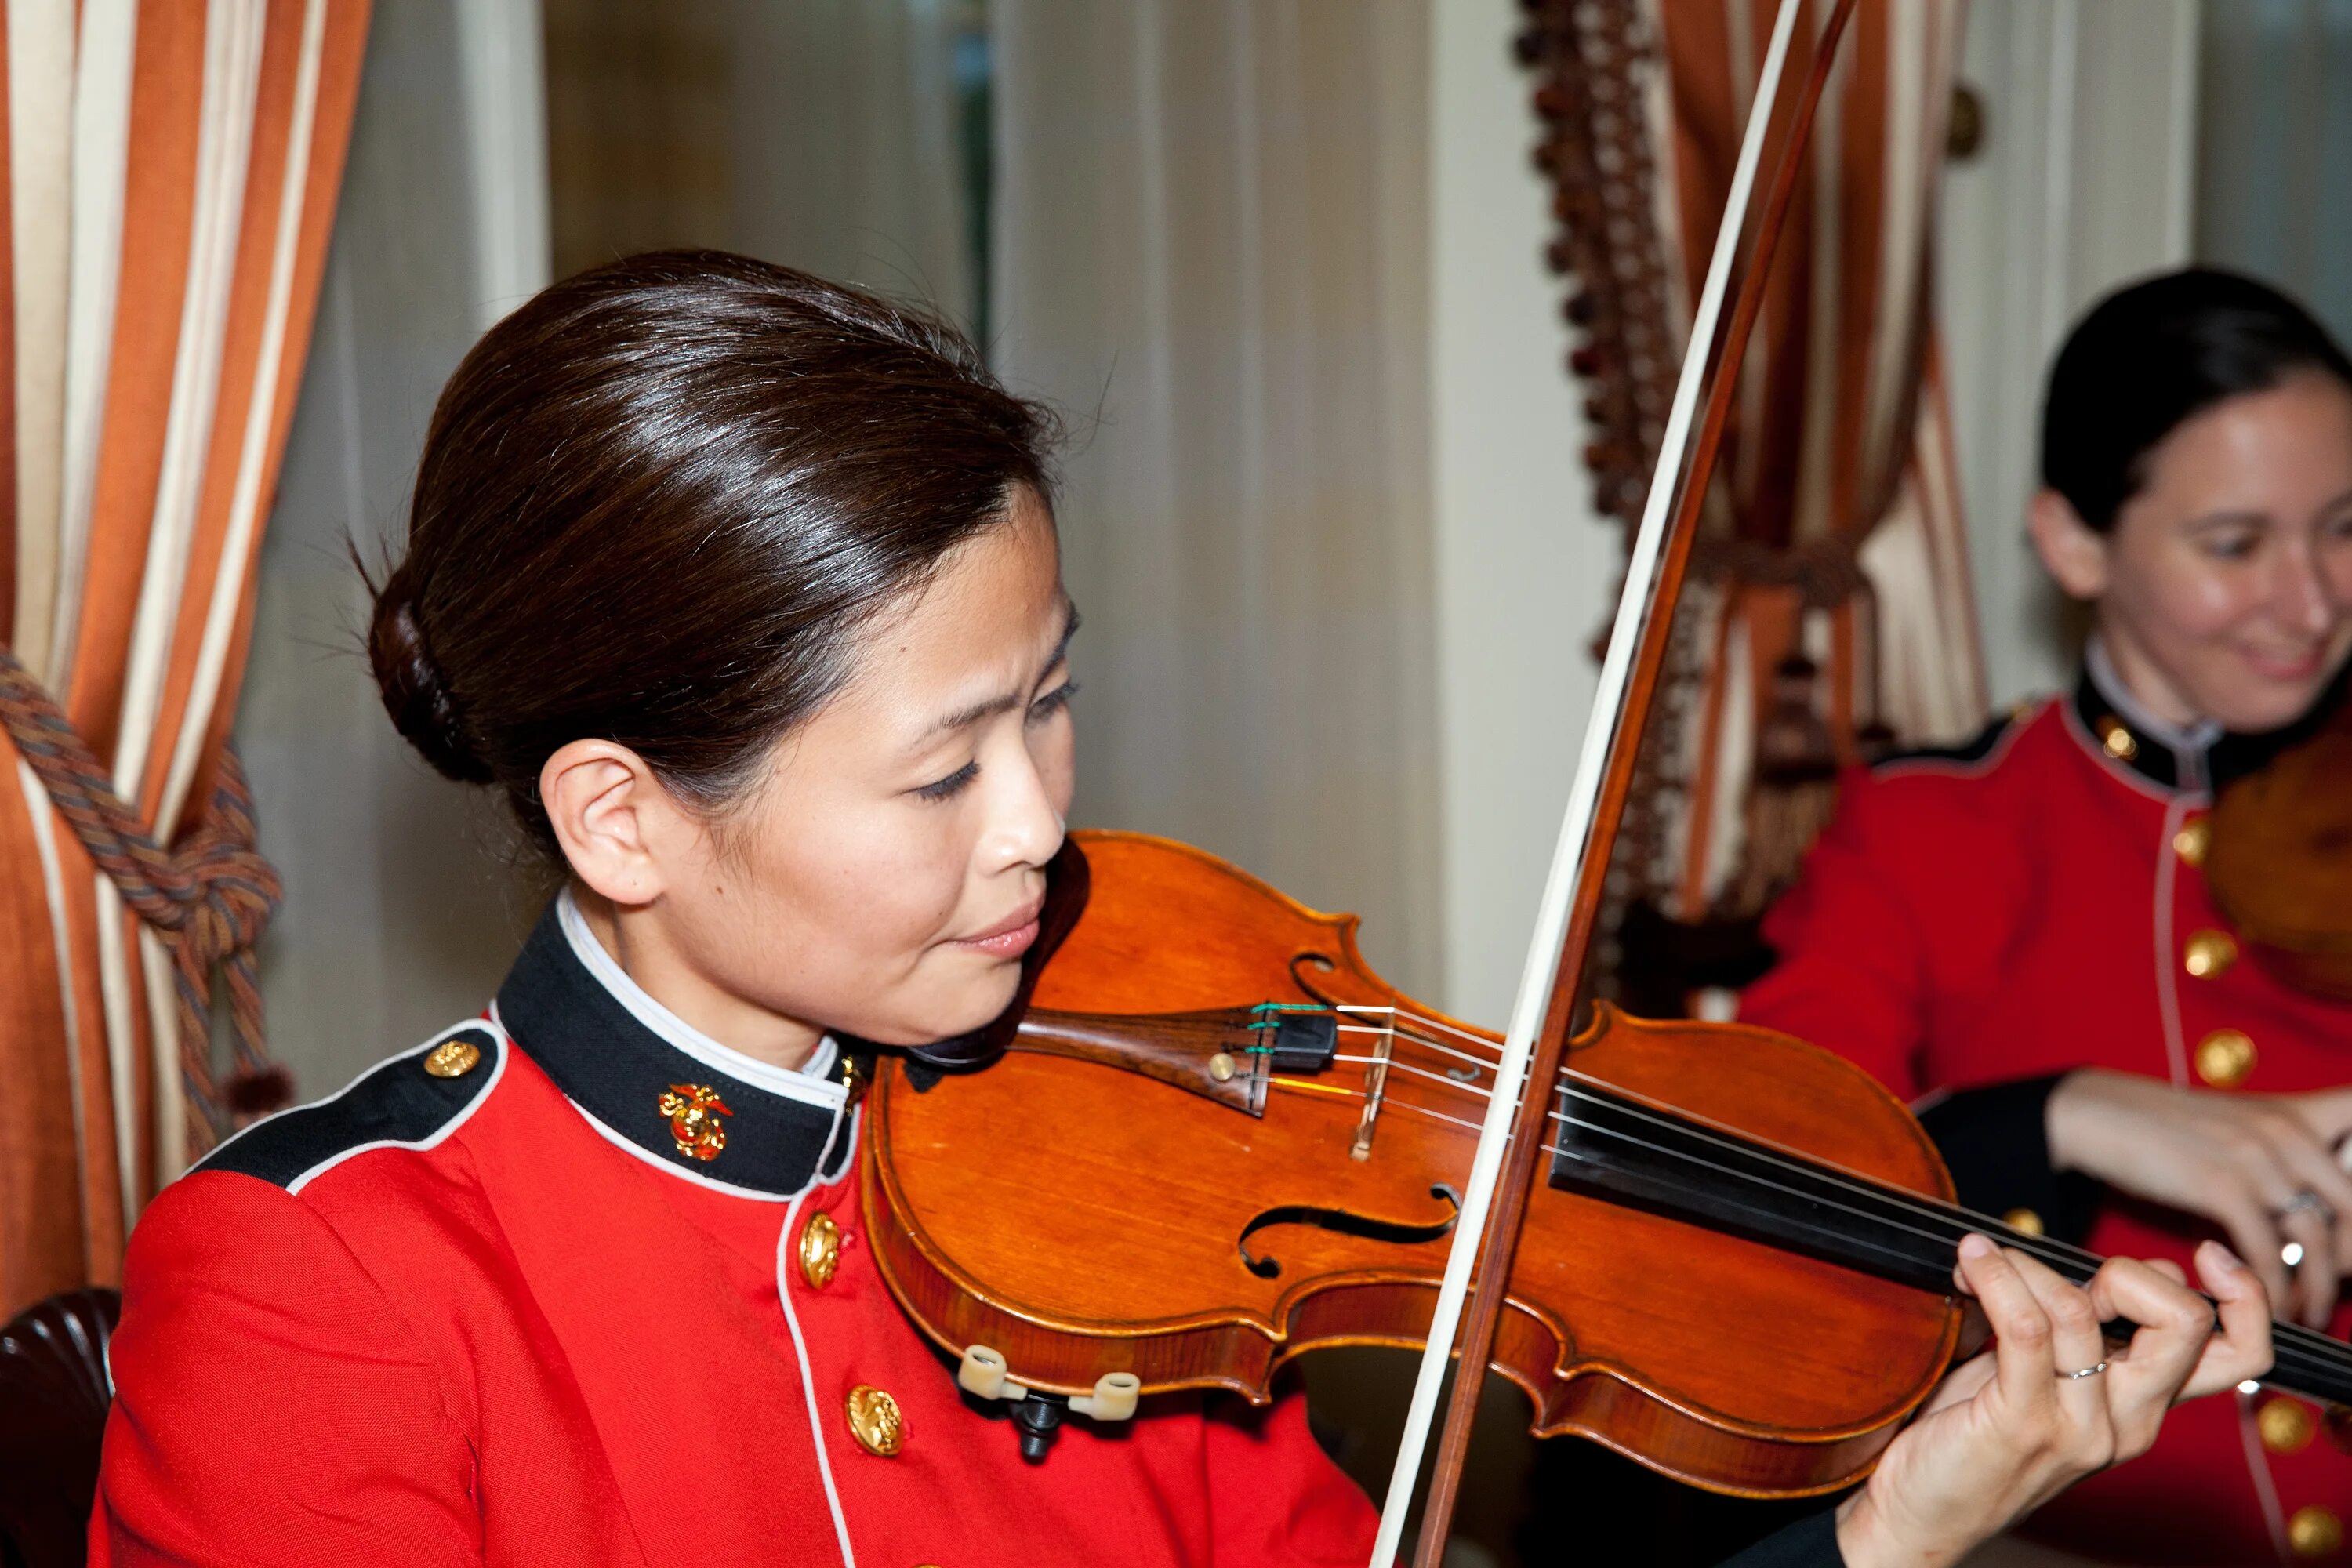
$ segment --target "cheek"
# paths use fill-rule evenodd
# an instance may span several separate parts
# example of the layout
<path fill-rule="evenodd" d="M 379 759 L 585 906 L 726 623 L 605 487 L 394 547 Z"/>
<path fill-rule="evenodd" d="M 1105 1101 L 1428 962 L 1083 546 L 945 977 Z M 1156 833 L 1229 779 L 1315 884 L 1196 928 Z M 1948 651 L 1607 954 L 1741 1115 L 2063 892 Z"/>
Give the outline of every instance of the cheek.
<path fill-rule="evenodd" d="M 962 867 L 945 827 L 953 812 L 893 812 L 887 807 L 870 814 L 833 815 L 822 828 L 778 831 L 733 866 L 721 869 L 728 895 L 711 900 L 709 940 L 737 955 L 733 967 L 768 1004 L 795 1015 L 845 1023 L 913 969 L 954 917 L 962 889 Z"/>
<path fill-rule="evenodd" d="M 2225 637 L 2261 608 L 2263 598 L 2258 574 L 2246 565 L 2216 562 L 2183 547 L 2140 564 L 2132 574 L 2127 596 L 2137 601 L 2148 631 L 2163 640 L 2200 642 Z"/>
<path fill-rule="evenodd" d="M 965 856 L 959 854 L 955 811 L 922 807 L 900 809 L 892 805 L 836 826 L 833 833 L 795 846 L 786 854 L 786 885 L 807 890 L 803 921 L 824 928 L 820 940 L 838 941 L 865 953 L 886 973 L 911 960 L 950 923 L 961 898 Z"/>
<path fill-rule="evenodd" d="M 1033 745 L 1033 755 L 1042 785 L 1056 815 L 1066 821 L 1075 789 L 1075 727 L 1066 713 L 1044 730 Z"/>

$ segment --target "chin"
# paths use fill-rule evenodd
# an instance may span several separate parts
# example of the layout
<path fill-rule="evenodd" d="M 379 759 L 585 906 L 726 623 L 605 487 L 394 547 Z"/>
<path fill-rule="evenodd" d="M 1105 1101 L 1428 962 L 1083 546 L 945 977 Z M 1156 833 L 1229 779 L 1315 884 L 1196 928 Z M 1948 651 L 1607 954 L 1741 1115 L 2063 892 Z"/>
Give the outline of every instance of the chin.
<path fill-rule="evenodd" d="M 907 1008 L 885 1026 L 852 1031 L 879 1045 L 904 1047 L 926 1046 L 976 1032 L 996 1020 L 1012 1003 L 1018 990 L 1021 972 L 1018 963 L 1006 963 L 1003 974 L 962 984 Z"/>
<path fill-rule="evenodd" d="M 2291 684 L 2266 681 L 2247 684 L 2231 690 L 2218 692 L 2202 707 L 2226 729 L 2238 733 L 2261 733 L 2280 729 L 2301 720 L 2326 688 L 2326 679 Z"/>

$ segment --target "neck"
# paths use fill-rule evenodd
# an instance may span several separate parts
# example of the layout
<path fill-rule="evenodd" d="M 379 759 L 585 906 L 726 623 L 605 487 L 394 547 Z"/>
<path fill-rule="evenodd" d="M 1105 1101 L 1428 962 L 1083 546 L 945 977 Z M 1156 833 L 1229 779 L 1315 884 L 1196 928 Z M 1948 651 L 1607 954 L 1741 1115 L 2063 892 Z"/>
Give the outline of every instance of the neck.
<path fill-rule="evenodd" d="M 796 1072 L 807 1063 L 824 1037 L 822 1027 L 784 1016 L 732 992 L 694 963 L 658 918 L 654 906 L 620 906 L 575 883 L 571 893 L 589 931 L 614 963 L 647 994 L 690 1026 L 731 1049 L 772 1066 Z"/>
<path fill-rule="evenodd" d="M 2099 620 L 2096 634 L 2113 674 L 2130 697 L 2151 716 L 2179 731 L 2189 731 L 2203 721 L 2205 715 L 2127 629 L 2102 616 Z"/>

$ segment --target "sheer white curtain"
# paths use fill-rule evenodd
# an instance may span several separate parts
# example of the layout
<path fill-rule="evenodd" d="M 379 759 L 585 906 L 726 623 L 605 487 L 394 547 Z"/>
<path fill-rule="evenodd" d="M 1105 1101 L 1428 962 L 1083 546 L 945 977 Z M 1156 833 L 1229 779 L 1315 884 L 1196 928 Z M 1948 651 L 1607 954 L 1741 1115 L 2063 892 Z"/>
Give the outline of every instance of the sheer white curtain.
<path fill-rule="evenodd" d="M 1079 642 L 1080 824 L 1163 832 L 1223 855 L 1311 904 L 1363 914 L 1366 951 L 1395 981 L 1427 995 L 1439 983 L 1428 384 L 1426 0 L 993 0 L 996 68 L 995 360 L 1017 388 L 1055 400 L 1076 426 L 1061 513 L 1069 583 L 1087 622 Z"/>

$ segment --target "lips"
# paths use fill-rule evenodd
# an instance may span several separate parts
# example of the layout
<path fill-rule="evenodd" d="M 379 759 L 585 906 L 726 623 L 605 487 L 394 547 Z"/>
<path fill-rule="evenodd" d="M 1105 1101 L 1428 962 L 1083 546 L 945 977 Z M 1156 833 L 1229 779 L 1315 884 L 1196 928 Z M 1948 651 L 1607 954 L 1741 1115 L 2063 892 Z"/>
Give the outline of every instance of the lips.
<path fill-rule="evenodd" d="M 971 936 L 956 940 L 956 945 L 994 957 L 1015 958 L 1025 952 L 1037 938 L 1043 902 L 1042 896 L 985 931 Z"/>
<path fill-rule="evenodd" d="M 2323 645 L 2294 654 L 2286 654 L 2269 650 L 2242 649 L 2242 656 L 2260 675 L 2274 680 L 2290 681 L 2306 680 L 2319 674 L 2326 664 L 2327 650 Z"/>

